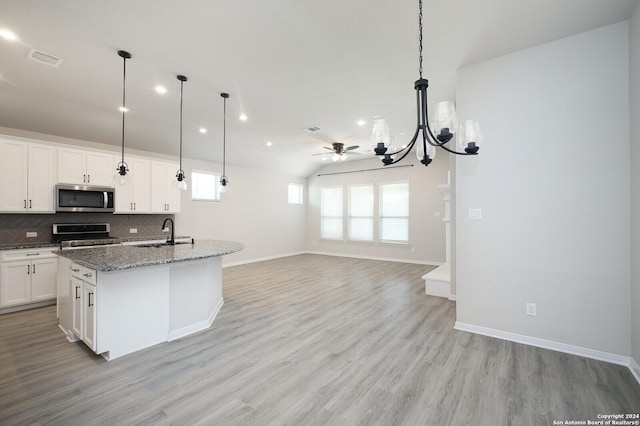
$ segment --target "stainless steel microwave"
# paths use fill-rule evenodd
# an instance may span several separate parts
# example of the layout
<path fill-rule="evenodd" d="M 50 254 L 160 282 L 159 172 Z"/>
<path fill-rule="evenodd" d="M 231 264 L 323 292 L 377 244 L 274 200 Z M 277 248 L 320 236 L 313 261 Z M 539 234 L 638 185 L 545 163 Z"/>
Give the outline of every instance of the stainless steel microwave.
<path fill-rule="evenodd" d="M 108 187 L 77 185 L 60 184 L 56 186 L 56 212 L 114 212 L 114 188 Z"/>

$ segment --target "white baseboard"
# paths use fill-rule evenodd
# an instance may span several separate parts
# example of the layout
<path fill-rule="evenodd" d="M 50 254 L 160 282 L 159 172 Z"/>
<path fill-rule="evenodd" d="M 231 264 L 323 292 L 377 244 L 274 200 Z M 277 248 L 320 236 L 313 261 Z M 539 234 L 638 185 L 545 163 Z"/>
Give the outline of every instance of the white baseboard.
<path fill-rule="evenodd" d="M 407 259 L 392 258 L 369 256 L 365 256 L 350 254 L 343 254 L 330 252 L 312 251 L 307 251 L 304 253 L 310 254 L 332 256 L 341 257 L 345 257 L 361 259 L 370 260 L 385 261 L 402 263 L 417 264 L 435 266 L 441 266 L 444 262 L 427 261 Z"/>
<path fill-rule="evenodd" d="M 592 349 L 561 343 L 508 332 L 460 322 L 456 321 L 454 328 L 459 330 L 515 342 L 537 347 L 603 361 L 619 365 L 627 366 L 634 373 L 633 369 L 631 366 L 632 359 L 629 357 Z"/>
<path fill-rule="evenodd" d="M 629 368 L 631 372 L 639 384 L 640 382 L 640 367 L 637 363 L 633 358 L 630 358 Z"/>
<path fill-rule="evenodd" d="M 223 262 L 222 268 L 236 266 L 253 263 L 270 260 L 287 257 L 309 253 L 304 251 L 294 252 L 275 255 L 257 258 L 234 262 L 225 263 Z"/>
<path fill-rule="evenodd" d="M 168 332 L 167 341 L 172 341 L 186 336 L 208 328 L 210 327 L 221 308 L 224 303 L 223 297 L 218 304 L 213 310 L 209 316 L 207 320 L 201 321 L 197 323 Z"/>

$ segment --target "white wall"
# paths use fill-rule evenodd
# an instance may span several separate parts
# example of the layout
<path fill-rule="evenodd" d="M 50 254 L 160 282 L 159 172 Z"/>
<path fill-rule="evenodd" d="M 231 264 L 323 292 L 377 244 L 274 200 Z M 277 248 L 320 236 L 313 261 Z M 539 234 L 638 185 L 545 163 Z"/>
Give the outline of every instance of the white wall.
<path fill-rule="evenodd" d="M 378 169 L 383 167 L 379 158 L 328 164 L 308 178 L 309 195 L 307 227 L 307 248 L 311 251 L 326 253 L 428 263 L 439 264 L 445 262 L 445 226 L 442 221 L 444 214 L 444 204 L 441 194 L 436 187 L 447 182 L 448 155 L 440 149 L 435 160 L 426 168 L 415 160 L 415 155 L 411 155 L 396 165 L 401 166 L 414 164 L 414 166 L 391 169 L 395 166 L 387 166 L 388 169 L 326 176 L 318 176 L 318 174 L 369 169 Z M 320 188 L 327 186 L 343 186 L 346 193 L 348 185 L 372 183 L 376 184 L 395 181 L 408 181 L 410 190 L 410 245 L 399 245 L 380 243 L 370 243 L 321 240 L 320 235 Z M 345 217 L 345 239 L 347 231 Z M 441 217 L 435 217 L 438 212 Z"/>
<path fill-rule="evenodd" d="M 631 126 L 631 172 L 632 220 L 631 224 L 632 230 L 632 237 L 631 272 L 632 276 L 631 287 L 631 332 L 632 356 L 636 363 L 640 365 L 640 2 L 635 6 L 630 23 L 630 106 Z"/>
<path fill-rule="evenodd" d="M 630 354 L 630 207 L 628 22 L 623 22 L 466 67 L 458 73 L 457 103 L 460 116 L 477 118 L 483 127 L 486 142 L 476 162 L 456 158 L 456 250 L 457 322 L 626 356 Z M 468 208 L 482 208 L 482 221 L 468 220 Z M 537 317 L 525 316 L 525 302 L 537 303 Z"/>
<path fill-rule="evenodd" d="M 230 183 L 231 192 L 222 194 L 220 202 L 191 201 L 191 190 L 182 192 L 181 213 L 176 216 L 176 230 L 178 234 L 201 238 L 238 241 L 245 244 L 245 249 L 235 254 L 223 257 L 223 264 L 269 258 L 304 251 L 305 245 L 306 205 L 288 205 L 288 182 L 306 184 L 305 179 L 278 173 L 236 167 L 227 165 L 226 173 Z M 185 158 L 183 165 L 186 175 L 190 179 L 192 169 L 221 173 L 222 165 Z"/>

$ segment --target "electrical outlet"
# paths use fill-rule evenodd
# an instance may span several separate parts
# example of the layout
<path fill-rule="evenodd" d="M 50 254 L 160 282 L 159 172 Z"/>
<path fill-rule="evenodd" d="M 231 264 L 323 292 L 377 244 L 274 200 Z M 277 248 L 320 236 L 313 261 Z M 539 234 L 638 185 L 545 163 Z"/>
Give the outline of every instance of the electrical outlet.
<path fill-rule="evenodd" d="M 481 220 L 482 218 L 482 209 L 480 208 L 470 208 L 468 212 L 469 219 L 472 220 Z"/>
<path fill-rule="evenodd" d="M 37 237 L 37 232 L 26 232 L 26 237 L 29 238 L 33 238 Z"/>
<path fill-rule="evenodd" d="M 526 303 L 526 315 L 531 316 L 536 316 L 536 304 L 534 303 Z"/>
<path fill-rule="evenodd" d="M 168 227 L 166 227 L 162 229 L 162 232 L 169 232 L 170 230 L 170 228 Z"/>
<path fill-rule="evenodd" d="M 130 228 L 129 232 L 131 233 L 129 234 L 136 234 L 138 232 L 137 228 Z"/>

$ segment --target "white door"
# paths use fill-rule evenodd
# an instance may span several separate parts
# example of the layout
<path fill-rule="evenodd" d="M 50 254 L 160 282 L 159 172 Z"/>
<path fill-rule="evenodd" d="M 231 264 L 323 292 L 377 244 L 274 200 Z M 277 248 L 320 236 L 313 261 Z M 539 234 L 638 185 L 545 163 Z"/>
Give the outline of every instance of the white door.
<path fill-rule="evenodd" d="M 34 302 L 45 300 L 56 299 L 57 260 L 56 258 L 46 258 L 32 261 L 31 270 L 31 301 Z"/>
<path fill-rule="evenodd" d="M 92 350 L 96 351 L 96 287 L 90 284 L 84 283 L 84 292 L 83 296 L 84 312 L 84 321 L 83 326 L 84 330 L 83 340 Z"/>
<path fill-rule="evenodd" d="M 0 306 L 10 306 L 24 304 L 30 302 L 31 261 L 15 261 L 13 262 L 5 262 L 0 265 Z"/>
<path fill-rule="evenodd" d="M 56 211 L 54 201 L 56 170 L 55 155 L 56 148 L 52 146 L 29 144 L 28 151 L 28 212 L 52 213 Z"/>
<path fill-rule="evenodd" d="M 113 187 L 113 177 L 115 176 L 118 162 L 111 153 L 93 152 L 86 152 L 87 183 L 91 185 Z"/>
<path fill-rule="evenodd" d="M 86 184 L 87 179 L 86 172 L 86 152 L 82 150 L 67 148 L 59 148 L 58 153 L 58 183 L 73 184 Z"/>
<path fill-rule="evenodd" d="M 0 212 L 27 212 L 27 202 L 28 176 L 27 172 L 28 156 L 28 147 L 26 143 L 6 140 L 0 140 Z"/>
<path fill-rule="evenodd" d="M 72 313 L 72 331 L 79 339 L 83 339 L 83 326 L 82 328 L 84 307 L 83 304 L 83 281 L 72 275 L 71 280 Z"/>

